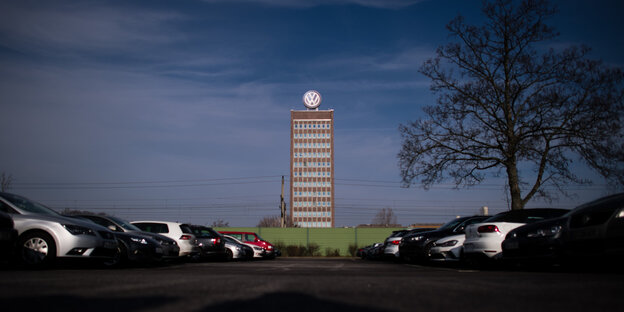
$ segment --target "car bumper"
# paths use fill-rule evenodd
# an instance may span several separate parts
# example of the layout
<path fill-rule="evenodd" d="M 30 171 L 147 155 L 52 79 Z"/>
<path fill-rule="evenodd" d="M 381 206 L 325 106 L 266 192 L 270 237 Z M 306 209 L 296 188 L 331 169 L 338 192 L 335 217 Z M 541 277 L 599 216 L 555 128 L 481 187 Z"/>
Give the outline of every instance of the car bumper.
<path fill-rule="evenodd" d="M 431 248 L 430 253 L 429 259 L 433 261 L 459 261 L 461 257 L 462 249 L 462 245 L 457 247 L 435 247 Z"/>
<path fill-rule="evenodd" d="M 463 247 L 463 251 L 465 256 L 470 257 L 475 257 L 484 256 L 490 258 L 496 259 L 502 257 L 501 241 L 495 240 L 476 240 L 474 241 L 465 241 Z"/>

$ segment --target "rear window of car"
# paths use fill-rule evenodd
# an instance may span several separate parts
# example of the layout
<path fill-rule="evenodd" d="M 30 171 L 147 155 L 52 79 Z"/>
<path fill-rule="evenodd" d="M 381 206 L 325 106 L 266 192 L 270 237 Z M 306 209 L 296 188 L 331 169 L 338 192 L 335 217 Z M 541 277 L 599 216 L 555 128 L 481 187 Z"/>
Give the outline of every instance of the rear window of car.
<path fill-rule="evenodd" d="M 221 235 L 217 232 L 210 228 L 198 227 L 192 227 L 193 233 L 194 234 L 199 238 L 212 238 L 221 237 Z"/>
<path fill-rule="evenodd" d="M 188 234 L 192 234 L 194 233 L 191 228 L 187 225 L 186 224 L 182 224 L 181 226 L 180 224 L 180 228 L 182 232 Z"/>
<path fill-rule="evenodd" d="M 159 223 L 135 223 L 134 225 L 144 231 L 154 233 L 169 233 L 169 230 L 167 224 Z"/>

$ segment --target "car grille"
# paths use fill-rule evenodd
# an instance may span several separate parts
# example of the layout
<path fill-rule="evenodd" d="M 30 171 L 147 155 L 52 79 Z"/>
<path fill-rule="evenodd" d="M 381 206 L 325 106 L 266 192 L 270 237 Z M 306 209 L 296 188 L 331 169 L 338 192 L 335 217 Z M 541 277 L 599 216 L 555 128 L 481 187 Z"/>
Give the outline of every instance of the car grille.
<path fill-rule="evenodd" d="M 116 255 L 117 251 L 116 249 L 104 248 L 95 248 L 93 252 L 92 252 L 90 256 L 93 257 L 113 257 Z"/>

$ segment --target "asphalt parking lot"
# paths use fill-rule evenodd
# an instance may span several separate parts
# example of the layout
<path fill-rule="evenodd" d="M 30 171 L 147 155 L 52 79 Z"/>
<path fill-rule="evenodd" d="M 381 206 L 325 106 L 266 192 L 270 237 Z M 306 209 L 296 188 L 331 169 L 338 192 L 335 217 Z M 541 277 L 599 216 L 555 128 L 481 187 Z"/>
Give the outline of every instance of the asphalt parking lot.
<path fill-rule="evenodd" d="M 5 311 L 29 311 L 33 310 L 58 311 L 280 311 L 541 311 L 623 311 L 624 305 L 621 296 L 624 291 L 624 274 L 605 272 L 550 272 L 490 270 L 486 271 L 413 265 L 387 262 L 366 261 L 355 258 L 279 258 L 265 261 L 183 263 L 165 266 L 117 269 L 65 266 L 44 270 L 21 270 L 13 268 L 0 270 L 0 310 Z"/>

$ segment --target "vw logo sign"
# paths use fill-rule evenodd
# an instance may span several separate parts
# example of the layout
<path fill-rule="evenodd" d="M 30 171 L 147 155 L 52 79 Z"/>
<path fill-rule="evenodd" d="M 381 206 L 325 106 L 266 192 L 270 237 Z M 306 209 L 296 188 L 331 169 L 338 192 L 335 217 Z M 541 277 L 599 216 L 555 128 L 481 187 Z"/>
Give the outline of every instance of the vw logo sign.
<path fill-rule="evenodd" d="M 310 109 L 314 109 L 320 106 L 322 98 L 320 93 L 315 90 L 311 90 L 306 92 L 303 96 L 303 102 L 306 107 Z"/>

